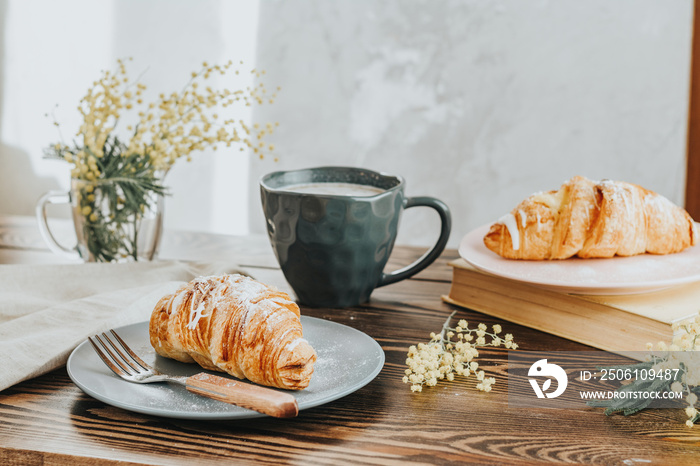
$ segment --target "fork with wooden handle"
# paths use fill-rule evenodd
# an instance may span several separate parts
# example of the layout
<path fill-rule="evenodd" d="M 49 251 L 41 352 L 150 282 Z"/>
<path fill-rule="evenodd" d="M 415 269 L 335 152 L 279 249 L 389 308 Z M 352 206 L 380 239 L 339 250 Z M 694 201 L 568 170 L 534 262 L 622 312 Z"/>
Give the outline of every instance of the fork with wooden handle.
<path fill-rule="evenodd" d="M 295 417 L 298 413 L 298 405 L 295 397 L 290 394 L 259 386 L 241 382 L 235 380 L 206 373 L 201 373 L 188 377 L 166 375 L 156 370 L 139 358 L 117 334 L 113 329 L 109 331 L 116 343 L 105 333 L 88 338 L 94 349 L 105 364 L 117 375 L 127 381 L 137 383 L 172 382 L 185 385 L 188 391 L 204 396 L 279 418 Z"/>

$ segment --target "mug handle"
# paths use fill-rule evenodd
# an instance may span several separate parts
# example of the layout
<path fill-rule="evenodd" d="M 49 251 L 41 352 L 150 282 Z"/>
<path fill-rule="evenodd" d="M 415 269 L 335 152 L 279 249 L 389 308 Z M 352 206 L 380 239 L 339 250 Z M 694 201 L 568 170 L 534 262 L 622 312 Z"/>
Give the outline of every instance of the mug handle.
<path fill-rule="evenodd" d="M 419 206 L 430 207 L 437 211 L 440 216 L 441 224 L 441 231 L 438 239 L 435 245 L 422 256 L 414 262 L 398 270 L 388 273 L 382 273 L 377 287 L 388 285 L 408 278 L 423 270 L 438 258 L 445 248 L 450 235 L 451 227 L 451 216 L 448 206 L 441 201 L 432 197 L 412 197 L 407 199 L 404 208 L 406 209 Z"/>
<path fill-rule="evenodd" d="M 80 259 L 80 255 L 76 248 L 71 249 L 59 244 L 50 230 L 48 224 L 46 210 L 46 206 L 50 204 L 70 204 L 71 200 L 70 193 L 59 191 L 49 191 L 42 196 L 39 200 L 36 207 L 36 214 L 41 235 L 51 251 L 57 254 L 74 259 Z"/>

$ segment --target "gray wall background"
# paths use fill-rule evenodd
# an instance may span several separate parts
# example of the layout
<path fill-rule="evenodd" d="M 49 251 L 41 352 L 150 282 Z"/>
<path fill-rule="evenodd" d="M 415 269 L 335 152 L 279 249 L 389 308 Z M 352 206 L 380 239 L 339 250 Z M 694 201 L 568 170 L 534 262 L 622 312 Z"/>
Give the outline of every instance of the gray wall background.
<path fill-rule="evenodd" d="M 56 130 L 44 116 L 57 103 L 66 138 L 78 127 L 74 108 L 90 82 L 119 57 L 134 57 L 133 77 L 146 70 L 143 80 L 154 93 L 171 90 L 204 61 L 217 62 L 245 57 L 246 62 L 266 71 L 267 88 L 282 87 L 274 104 L 253 111 L 255 121 L 281 123 L 274 137 L 278 161 L 242 157 L 236 149 L 196 155 L 193 163 L 180 162 L 166 179 L 174 195 L 167 200 L 166 227 L 234 234 L 264 231 L 256 180 L 268 171 L 322 165 L 354 165 L 400 174 L 407 180 L 407 194 L 438 196 L 451 207 L 454 219 L 451 247 L 475 227 L 495 220 L 533 192 L 556 188 L 572 175 L 627 180 L 653 189 L 682 205 L 685 173 L 685 149 L 692 0 L 378 0 L 231 0 L 63 0 L 0 0 L 0 105 L 0 214 L 32 215 L 35 202 L 44 190 L 68 187 L 68 166 L 41 158 L 42 148 L 56 140 Z M 427 246 L 437 235 L 437 215 L 414 208 L 403 216 L 399 242 Z"/>
<path fill-rule="evenodd" d="M 573 175 L 626 180 L 653 189 L 682 205 L 685 173 L 685 145 L 692 8 L 691 1 L 523 1 L 519 0 L 473 1 L 370 0 L 336 1 L 261 1 L 257 64 L 283 86 L 275 104 L 254 113 L 259 120 L 282 122 L 275 140 L 280 162 L 266 161 L 252 165 L 252 179 L 272 170 L 319 165 L 355 165 L 398 174 L 406 178 L 408 195 L 432 195 L 445 201 L 452 209 L 455 222 L 450 244 L 455 247 L 463 235 L 511 210 L 520 200 L 533 192 L 554 189 Z M 437 215 L 412 209 L 402 219 L 400 242 L 427 245 L 437 236 Z M 259 209 L 251 209 L 251 229 L 264 231 Z M 252 185 L 251 201 L 257 198 L 257 186 Z"/>

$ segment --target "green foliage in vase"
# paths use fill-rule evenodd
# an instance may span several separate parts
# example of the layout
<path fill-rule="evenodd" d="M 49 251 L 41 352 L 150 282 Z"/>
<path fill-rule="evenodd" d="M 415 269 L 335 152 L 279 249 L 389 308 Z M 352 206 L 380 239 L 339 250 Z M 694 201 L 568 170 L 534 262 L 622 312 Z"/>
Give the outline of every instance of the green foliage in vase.
<path fill-rule="evenodd" d="M 46 148 L 46 157 L 62 159 L 70 163 L 73 186 L 77 186 L 74 216 L 81 215 L 86 246 L 91 260 L 112 261 L 127 258 L 139 260 L 138 233 L 145 216 L 167 191 L 162 178 L 180 157 L 191 161 L 191 154 L 210 148 L 214 150 L 221 146 L 238 145 L 242 152 L 246 147 L 261 158 L 275 149 L 265 138 L 273 132 L 276 124 L 250 125 L 234 118 L 224 119 L 218 114 L 235 105 L 251 106 L 274 102 L 275 94 L 267 92 L 263 84 L 236 91 L 214 89 L 205 83 L 214 75 L 240 74 L 231 61 L 224 65 L 202 64 L 200 71 L 192 73 L 189 81 L 181 91 L 159 95 L 155 101 L 146 105 L 143 100 L 145 84 L 129 81 L 124 61 L 118 60 L 118 71 L 105 71 L 81 100 L 78 109 L 84 119 L 72 144 L 58 143 Z M 126 126 L 126 137 L 117 136 L 117 128 L 123 112 L 136 111 L 136 123 Z M 257 79 L 265 73 L 252 70 Z"/>

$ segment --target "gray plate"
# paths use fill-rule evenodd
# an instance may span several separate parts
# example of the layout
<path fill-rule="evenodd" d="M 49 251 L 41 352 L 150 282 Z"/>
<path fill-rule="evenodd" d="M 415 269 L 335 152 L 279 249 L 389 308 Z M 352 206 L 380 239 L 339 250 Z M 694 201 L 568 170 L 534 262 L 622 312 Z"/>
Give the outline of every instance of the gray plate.
<path fill-rule="evenodd" d="M 266 416 L 260 413 L 190 393 L 183 386 L 165 383 L 139 384 L 127 382 L 114 375 L 100 359 L 86 340 L 73 351 L 67 362 L 67 371 L 73 382 L 87 394 L 110 405 L 136 412 L 170 418 L 207 420 L 216 419 L 242 419 Z M 385 359 L 384 352 L 376 341 L 362 332 L 340 324 L 312 317 L 301 316 L 304 337 L 315 349 L 318 357 L 310 384 L 305 390 L 288 392 L 295 396 L 300 410 L 315 407 L 343 397 L 361 388 L 373 380 L 382 369 Z M 150 345 L 148 334 L 148 323 L 144 322 L 115 329 L 117 332 L 142 359 L 164 373 L 189 376 L 203 371 L 197 364 L 186 364 L 158 356 Z"/>

